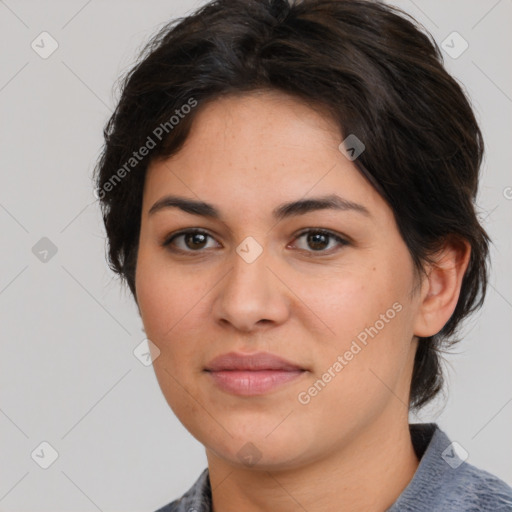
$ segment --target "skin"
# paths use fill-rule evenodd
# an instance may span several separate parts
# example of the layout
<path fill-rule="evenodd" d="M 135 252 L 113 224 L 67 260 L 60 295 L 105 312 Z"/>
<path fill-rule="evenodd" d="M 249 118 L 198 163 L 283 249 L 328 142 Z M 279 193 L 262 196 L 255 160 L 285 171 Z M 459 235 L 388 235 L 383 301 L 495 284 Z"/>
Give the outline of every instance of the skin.
<path fill-rule="evenodd" d="M 456 305 L 470 250 L 466 244 L 447 244 L 421 281 L 415 276 L 411 257 L 400 235 L 390 208 L 338 148 L 343 138 L 336 124 L 326 115 L 280 92 L 262 91 L 215 100 L 202 106 L 185 146 L 169 159 L 151 163 L 145 181 L 136 280 L 136 298 L 148 339 L 161 351 L 153 365 L 164 396 L 179 420 L 206 449 L 215 512 L 298 511 L 348 511 L 383 511 L 392 504 L 411 480 L 418 466 L 408 428 L 408 400 L 417 337 L 436 334 L 448 320 Z M 308 370 L 299 378 L 263 395 L 246 397 L 229 394 L 216 387 L 204 369 L 212 358 L 230 351 L 249 353 L 261 351 L 274 353 Z M 403 307 L 308 404 L 299 403 L 298 396 L 319 379 L 365 328 L 372 325 L 397 302 Z M 281 203 L 333 193 L 367 207 L 369 216 L 353 211 L 319 210 L 276 222 L 271 211 Z M 220 209 L 221 221 L 170 208 L 149 215 L 149 208 L 167 193 L 208 202 Z M 199 228 L 211 235 L 204 241 L 179 237 L 173 246 L 189 252 L 180 255 L 161 245 L 171 234 L 186 228 Z M 342 246 L 332 237 L 325 239 L 321 250 L 298 232 L 306 228 L 323 228 L 349 240 Z M 254 262 L 248 264 L 235 250 L 248 235 L 254 238 L 264 250 Z M 249 466 L 237 454 L 249 442 L 256 446 L 258 462 Z"/>

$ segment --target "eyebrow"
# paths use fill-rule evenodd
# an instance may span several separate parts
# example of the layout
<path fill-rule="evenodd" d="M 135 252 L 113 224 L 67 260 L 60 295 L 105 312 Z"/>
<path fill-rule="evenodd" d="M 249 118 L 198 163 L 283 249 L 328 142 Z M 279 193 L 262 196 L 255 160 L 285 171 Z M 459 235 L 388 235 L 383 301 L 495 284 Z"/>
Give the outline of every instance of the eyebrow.
<path fill-rule="evenodd" d="M 343 211 L 354 211 L 371 218 L 371 214 L 365 206 L 345 199 L 335 194 L 330 195 L 300 200 L 285 203 L 275 208 L 272 213 L 275 220 L 282 220 L 293 216 L 302 215 L 315 211 L 324 209 Z M 178 208 L 187 213 L 214 219 L 221 219 L 220 211 L 213 205 L 205 202 L 172 195 L 168 195 L 155 202 L 147 214 L 152 215 L 165 209 Z"/>

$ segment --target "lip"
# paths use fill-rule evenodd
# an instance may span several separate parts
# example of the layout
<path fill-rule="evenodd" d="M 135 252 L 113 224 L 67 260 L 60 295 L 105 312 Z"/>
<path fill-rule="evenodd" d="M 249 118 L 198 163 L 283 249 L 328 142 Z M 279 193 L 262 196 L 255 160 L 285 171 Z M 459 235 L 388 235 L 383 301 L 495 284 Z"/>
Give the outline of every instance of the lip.
<path fill-rule="evenodd" d="M 211 360 L 206 367 L 206 371 L 241 370 L 257 371 L 260 370 L 279 370 L 283 371 L 304 370 L 300 366 L 273 354 L 264 352 L 249 354 L 242 354 L 234 352 L 231 352 L 221 355 Z"/>
<path fill-rule="evenodd" d="M 207 366 L 205 370 L 220 389 L 229 393 L 246 396 L 260 395 L 271 391 L 302 376 L 307 370 L 296 364 L 270 353 L 242 354 L 231 352 L 214 358 Z"/>

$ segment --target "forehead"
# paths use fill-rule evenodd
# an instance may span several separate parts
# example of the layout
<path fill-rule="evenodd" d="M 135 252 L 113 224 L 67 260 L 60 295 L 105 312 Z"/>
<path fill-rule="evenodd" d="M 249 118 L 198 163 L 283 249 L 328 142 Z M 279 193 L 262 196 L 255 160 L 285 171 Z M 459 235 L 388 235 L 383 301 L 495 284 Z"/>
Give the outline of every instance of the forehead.
<path fill-rule="evenodd" d="M 382 200 L 358 170 L 356 166 L 339 151 L 342 135 L 335 121 L 324 112 L 314 109 L 294 98 L 281 93 L 272 91 L 225 97 L 209 102 L 198 111 L 186 143 L 180 151 L 165 161 L 155 161 L 148 167 L 144 195 L 144 209 L 146 213 L 154 202 L 167 193 L 213 202 L 220 205 L 228 203 L 231 211 L 259 210 L 269 212 L 278 204 L 312 196 L 337 194 L 351 201 L 366 204 L 370 208 Z"/>

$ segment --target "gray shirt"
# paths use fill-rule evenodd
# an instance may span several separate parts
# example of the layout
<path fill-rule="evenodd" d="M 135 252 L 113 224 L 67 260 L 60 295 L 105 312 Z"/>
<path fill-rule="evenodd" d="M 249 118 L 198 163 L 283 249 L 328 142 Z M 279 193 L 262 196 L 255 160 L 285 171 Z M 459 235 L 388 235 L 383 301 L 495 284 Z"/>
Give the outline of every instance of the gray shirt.
<path fill-rule="evenodd" d="M 512 488 L 497 477 L 462 460 L 456 452 L 449 438 L 435 423 L 409 424 L 412 442 L 420 463 L 412 479 L 391 507 L 385 512 L 452 512 L 456 511 L 473 512 L 512 512 Z M 161 508 L 155 512 L 211 512 L 211 489 L 207 467 L 193 485 L 181 498 Z"/>

